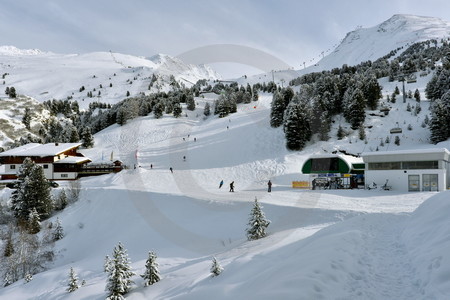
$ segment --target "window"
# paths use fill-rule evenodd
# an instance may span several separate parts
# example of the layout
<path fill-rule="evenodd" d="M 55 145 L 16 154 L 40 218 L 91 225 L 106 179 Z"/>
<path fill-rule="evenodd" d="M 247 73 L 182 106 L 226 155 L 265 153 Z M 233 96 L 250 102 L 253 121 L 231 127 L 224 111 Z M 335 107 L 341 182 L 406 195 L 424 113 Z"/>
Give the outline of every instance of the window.
<path fill-rule="evenodd" d="M 401 169 L 401 163 L 399 162 L 380 162 L 378 163 L 369 163 L 369 170 L 396 170 Z"/>
<path fill-rule="evenodd" d="M 68 174 L 61 174 L 61 178 L 68 178 Z"/>
<path fill-rule="evenodd" d="M 43 167 L 44 169 L 48 169 L 48 164 L 44 164 Z"/>
<path fill-rule="evenodd" d="M 402 169 L 438 169 L 438 161 L 409 161 L 407 162 L 402 162 Z"/>
<path fill-rule="evenodd" d="M 10 169 L 13 170 L 11 169 L 16 169 L 16 166 L 14 165 L 10 165 Z"/>
<path fill-rule="evenodd" d="M 339 169 L 339 158 L 335 157 L 337 158 L 313 158 L 312 160 L 311 171 L 316 172 L 337 172 Z"/>

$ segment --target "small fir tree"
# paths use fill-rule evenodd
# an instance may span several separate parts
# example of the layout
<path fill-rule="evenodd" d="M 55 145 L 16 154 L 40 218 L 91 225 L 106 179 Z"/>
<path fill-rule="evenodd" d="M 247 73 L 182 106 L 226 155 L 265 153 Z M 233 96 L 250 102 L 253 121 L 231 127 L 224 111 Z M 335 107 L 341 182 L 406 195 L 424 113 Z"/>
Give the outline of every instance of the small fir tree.
<path fill-rule="evenodd" d="M 64 233 L 62 225 L 59 219 L 60 218 L 57 218 L 55 228 L 53 235 L 55 241 L 62 239 L 64 237 Z"/>
<path fill-rule="evenodd" d="M 219 263 L 216 258 L 217 257 L 213 257 L 212 262 L 212 264 L 210 270 L 212 276 L 214 277 L 220 275 L 223 270 L 223 268 Z"/>
<path fill-rule="evenodd" d="M 417 102 L 420 102 L 421 100 L 420 93 L 418 89 L 416 89 L 414 93 L 414 97 Z"/>
<path fill-rule="evenodd" d="M 211 113 L 210 108 L 210 104 L 208 103 L 206 103 L 204 107 L 204 112 L 202 113 L 206 116 L 209 116 Z"/>
<path fill-rule="evenodd" d="M 175 103 L 173 106 L 173 116 L 176 118 L 180 117 L 182 113 L 182 108 L 180 104 L 181 103 Z"/>
<path fill-rule="evenodd" d="M 69 279 L 67 291 L 69 292 L 73 292 L 79 288 L 78 282 L 78 278 L 73 268 L 74 267 L 71 267 L 69 273 Z"/>
<path fill-rule="evenodd" d="M 10 273 L 8 272 L 7 272 L 4 277 L 3 282 L 4 280 L 4 287 L 8 286 L 13 283 L 12 277 Z"/>
<path fill-rule="evenodd" d="M 158 264 L 156 261 L 157 255 L 153 252 L 149 252 L 147 262 L 146 260 L 145 268 L 146 266 L 145 273 L 141 276 L 145 281 L 145 286 L 149 286 L 161 280 L 158 268 Z"/>
<path fill-rule="evenodd" d="M 38 233 L 41 229 L 41 225 L 39 215 L 35 208 L 32 208 L 28 218 L 28 231 L 30 234 L 34 234 Z"/>
<path fill-rule="evenodd" d="M 247 236 L 248 240 L 256 240 L 262 238 L 266 236 L 266 228 L 270 225 L 270 221 L 266 219 L 264 212 L 262 210 L 262 206 L 260 206 L 258 202 L 256 196 L 255 198 L 254 205 L 249 218 L 248 227 L 246 231 Z"/>
<path fill-rule="evenodd" d="M 125 294 L 129 291 L 133 282 L 130 278 L 136 274 L 131 270 L 129 258 L 126 251 L 120 241 L 119 244 L 114 248 L 109 273 L 106 289 L 109 293 L 107 300 L 115 300 L 124 299 L 123 296 Z"/>
<path fill-rule="evenodd" d="M 394 144 L 395 142 L 395 145 L 399 146 L 400 144 L 400 138 L 401 137 L 397 136 L 395 138 Z"/>
<path fill-rule="evenodd" d="M 360 140 L 364 140 L 366 137 L 365 129 L 363 125 L 360 125 L 359 129 L 358 133 L 359 131 L 359 138 Z"/>
<path fill-rule="evenodd" d="M 32 274 L 28 273 L 27 273 L 24 278 L 25 282 L 26 283 L 27 283 L 33 280 L 33 278 Z"/>

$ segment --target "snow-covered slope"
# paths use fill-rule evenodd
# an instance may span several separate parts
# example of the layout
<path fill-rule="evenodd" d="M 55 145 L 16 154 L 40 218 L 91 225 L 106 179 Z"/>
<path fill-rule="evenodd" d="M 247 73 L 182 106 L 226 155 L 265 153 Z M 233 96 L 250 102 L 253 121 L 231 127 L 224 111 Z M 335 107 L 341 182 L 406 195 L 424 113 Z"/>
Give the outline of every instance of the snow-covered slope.
<path fill-rule="evenodd" d="M 370 28 L 360 28 L 347 34 L 343 40 L 334 51 L 319 61 L 316 66 L 307 69 L 308 72 L 315 70 L 328 70 L 336 67 L 340 67 L 344 64 L 351 65 L 355 65 L 361 62 L 369 60 L 373 61 L 387 54 L 391 51 L 403 47 L 401 52 L 414 43 L 432 39 L 438 39 L 445 38 L 450 36 L 450 22 L 436 18 L 411 15 L 405 15 L 399 14 L 378 25 Z"/>
<path fill-rule="evenodd" d="M 62 222 L 66 236 L 55 244 L 56 257 L 49 270 L 35 275 L 30 283 L 21 280 L 0 290 L 0 299 L 105 299 L 106 275 L 103 271 L 104 256 L 109 255 L 120 240 L 128 250 L 133 270 L 142 275 L 148 251 L 156 251 L 162 277 L 161 282 L 144 288 L 142 278 L 133 276 L 135 283 L 127 299 L 363 299 L 446 299 L 450 285 L 445 274 L 450 273 L 448 236 L 449 220 L 448 192 L 402 194 L 394 191 L 360 190 L 311 191 L 291 189 L 291 181 L 302 178 L 299 171 L 307 156 L 338 148 L 356 153 L 379 145 L 379 138 L 369 139 L 367 144 L 357 139 L 357 131 L 342 141 L 331 140 L 327 143 L 310 145 L 303 152 L 290 152 L 285 149 L 282 128 L 272 129 L 268 122 L 271 95 L 261 94 L 259 102 L 240 106 L 238 113 L 222 119 L 214 117 L 204 120 L 200 116 L 203 105 L 214 99 L 197 97 L 197 111 L 188 112 L 188 117 L 177 119 L 167 116 L 157 120 L 150 116 L 133 120 L 122 126 L 111 126 L 95 135 L 96 148 L 85 150 L 85 154 L 95 160 L 114 158 L 139 167 L 116 174 L 81 179 L 81 199 L 57 215 Z M 244 236 L 248 218 L 255 196 L 263 205 L 265 214 L 272 222 L 268 229 L 269 237 L 249 243 Z M 425 136 L 425 130 L 413 127 L 414 139 L 403 138 L 399 148 L 433 147 L 419 138 Z M 66 292 L 69 268 L 73 267 L 81 279 L 86 280 L 86 285 L 72 293 Z M 404 110 L 405 105 L 398 100 L 389 115 L 397 113 L 411 123 L 417 118 Z M 220 276 L 212 278 L 209 271 L 213 255 L 225 269 Z M 385 137 L 386 125 L 371 128 L 371 135 Z M 266 183 L 269 178 L 274 184 L 272 193 L 266 193 Z M 235 180 L 236 192 L 230 194 L 226 185 Z M 10 190 L 3 189 L 0 199 L 6 200 Z M 225 187 L 217 188 L 221 178 L 226 182 Z M 449 147 L 448 141 L 435 147 Z M 394 86 L 390 86 L 386 93 L 391 93 Z M 380 118 L 368 118 L 371 123 Z"/>
<path fill-rule="evenodd" d="M 145 58 L 110 52 L 98 52 L 82 54 L 58 54 L 33 50 L 23 50 L 10 46 L 1 46 L 0 51 L 0 66 L 3 73 L 7 73 L 3 79 L 6 86 L 14 86 L 19 94 L 30 96 L 41 102 L 53 99 L 65 99 L 69 97 L 79 102 L 81 108 L 87 107 L 90 102 L 97 101 L 113 104 L 125 98 L 128 90 L 132 96 L 148 90 L 152 74 L 164 75 L 163 81 L 168 79 L 169 75 L 173 75 L 177 80 L 189 87 L 200 79 L 216 79 L 221 77 L 208 67 L 190 65 L 167 55 L 157 55 L 153 60 Z M 92 92 L 92 99 L 87 96 L 87 92 Z M 0 92 L 0 97 L 4 96 L 4 88 Z"/>
<path fill-rule="evenodd" d="M 295 72 L 291 70 L 277 70 L 276 72 L 251 76 L 247 79 L 241 78 L 237 81 L 241 83 L 262 81 L 269 82 L 274 77 L 276 83 L 281 84 L 304 74 L 332 69 L 346 64 L 350 66 L 358 64 L 364 61 L 372 60 L 373 61 L 399 48 L 399 53 L 407 49 L 407 47 L 417 42 L 433 39 L 449 38 L 450 34 L 450 22 L 442 20 L 438 18 L 410 15 L 399 14 L 393 16 L 381 24 L 368 28 L 360 28 L 348 33 L 339 45 L 330 53 L 315 64 Z"/>

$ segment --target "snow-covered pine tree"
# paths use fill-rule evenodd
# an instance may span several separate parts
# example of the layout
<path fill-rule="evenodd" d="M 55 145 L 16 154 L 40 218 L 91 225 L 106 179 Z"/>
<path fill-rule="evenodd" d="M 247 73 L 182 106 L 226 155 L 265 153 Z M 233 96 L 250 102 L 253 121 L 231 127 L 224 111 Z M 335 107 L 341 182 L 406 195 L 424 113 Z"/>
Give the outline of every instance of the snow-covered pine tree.
<path fill-rule="evenodd" d="M 65 191 L 65 189 L 62 189 L 58 196 L 56 200 L 55 207 L 56 210 L 63 210 L 68 204 L 68 200 L 67 195 Z"/>
<path fill-rule="evenodd" d="M 210 104 L 208 103 L 206 103 L 204 107 L 204 112 L 202 113 L 206 116 L 209 116 L 211 114 L 210 109 Z"/>
<path fill-rule="evenodd" d="M 55 241 L 62 239 L 64 236 L 64 231 L 61 223 L 58 217 L 57 218 L 55 226 L 55 229 L 53 235 Z"/>
<path fill-rule="evenodd" d="M 283 119 L 285 108 L 286 108 L 284 99 L 280 93 L 276 92 L 273 95 L 271 106 L 271 108 L 270 125 L 275 128 L 276 128 L 282 125 L 283 123 Z"/>
<path fill-rule="evenodd" d="M 91 130 L 89 127 L 84 127 L 81 132 L 81 137 L 82 147 L 87 148 L 92 148 L 94 145 L 94 141 Z"/>
<path fill-rule="evenodd" d="M 420 102 L 421 100 L 420 93 L 418 89 L 416 89 L 414 93 L 414 96 L 413 96 L 417 102 Z"/>
<path fill-rule="evenodd" d="M 27 107 L 26 106 L 22 120 L 22 122 L 28 130 L 30 130 L 31 118 L 31 112 L 29 108 Z"/>
<path fill-rule="evenodd" d="M 78 278 L 73 268 L 74 267 L 71 267 L 69 273 L 69 278 L 67 291 L 69 292 L 73 292 L 79 288 L 78 282 Z"/>
<path fill-rule="evenodd" d="M 365 104 L 364 95 L 362 91 L 358 88 L 349 89 L 345 92 L 344 97 L 344 116 L 347 121 L 351 124 L 352 129 L 356 130 L 365 120 Z"/>
<path fill-rule="evenodd" d="M 133 282 L 130 278 L 136 274 L 131 271 L 130 261 L 127 254 L 121 242 L 114 248 L 111 263 L 111 267 L 109 273 L 106 289 L 109 292 L 107 300 L 120 300 L 124 299 L 123 295 L 127 293 L 130 289 Z"/>
<path fill-rule="evenodd" d="M 28 218 L 28 231 L 30 234 L 34 234 L 38 233 L 41 229 L 40 218 L 38 213 L 35 207 L 34 206 L 31 210 L 31 211 Z"/>
<path fill-rule="evenodd" d="M 254 203 L 250 216 L 246 233 L 248 240 L 254 240 L 262 238 L 266 236 L 266 228 L 270 225 L 270 220 L 267 220 L 261 206 L 259 204 L 256 197 Z"/>
<path fill-rule="evenodd" d="M 42 166 L 35 164 L 30 158 L 26 158 L 21 167 L 18 174 L 18 181 L 16 184 L 16 190 L 13 192 L 11 200 L 12 208 L 16 217 L 20 220 L 26 222 L 33 207 L 37 210 L 37 211 L 41 220 L 46 219 L 50 214 L 53 208 L 50 193 L 50 188 L 44 174 Z"/>
<path fill-rule="evenodd" d="M 174 102 L 173 109 L 173 114 L 175 118 L 177 118 L 181 116 L 182 112 L 182 108 L 180 104 L 181 103 L 176 102 L 175 104 Z"/>
<path fill-rule="evenodd" d="M 442 100 L 438 99 L 439 100 L 435 100 L 433 104 L 431 118 L 429 122 L 429 126 L 431 134 L 430 141 L 434 144 L 447 140 L 449 136 L 449 118 L 450 120 L 449 114 L 449 110 L 446 104 Z"/>
<path fill-rule="evenodd" d="M 146 261 L 145 268 L 146 266 L 145 273 L 141 276 L 145 281 L 145 286 L 148 286 L 160 281 L 161 278 L 159 273 L 158 264 L 156 261 L 157 256 L 154 252 L 150 251 L 148 255 L 148 259 Z"/>
<path fill-rule="evenodd" d="M 360 141 L 361 140 L 365 140 L 366 136 L 365 129 L 363 124 L 362 123 L 359 127 L 358 133 Z"/>
<path fill-rule="evenodd" d="M 111 272 L 112 268 L 112 259 L 108 256 L 110 255 L 106 255 L 105 257 L 104 264 L 104 272 L 109 273 Z"/>
<path fill-rule="evenodd" d="M 27 283 L 33 280 L 33 278 L 32 274 L 28 273 L 27 273 L 24 278 L 25 282 L 26 283 Z"/>
<path fill-rule="evenodd" d="M 13 283 L 11 276 L 9 272 L 6 272 L 6 273 L 3 280 L 4 284 L 3 286 L 5 287 L 8 286 Z"/>
<path fill-rule="evenodd" d="M 191 94 L 187 96 L 187 101 L 186 99 L 187 106 L 186 108 L 191 111 L 195 110 L 196 104 L 195 106 L 195 101 L 193 95 L 191 95 Z"/>
<path fill-rule="evenodd" d="M 299 103 L 293 100 L 288 106 L 285 113 L 284 120 L 284 129 L 286 140 L 286 145 L 287 149 L 292 150 L 302 150 L 311 137 L 310 118 L 309 112 L 306 103 Z"/>
<path fill-rule="evenodd" d="M 212 276 L 214 277 L 220 275 L 223 270 L 223 268 L 217 260 L 216 257 L 213 257 L 212 260 L 212 264 L 210 270 Z"/>
<path fill-rule="evenodd" d="M 161 118 L 163 115 L 164 108 L 162 104 L 159 101 L 153 108 L 154 117 L 157 119 Z"/>

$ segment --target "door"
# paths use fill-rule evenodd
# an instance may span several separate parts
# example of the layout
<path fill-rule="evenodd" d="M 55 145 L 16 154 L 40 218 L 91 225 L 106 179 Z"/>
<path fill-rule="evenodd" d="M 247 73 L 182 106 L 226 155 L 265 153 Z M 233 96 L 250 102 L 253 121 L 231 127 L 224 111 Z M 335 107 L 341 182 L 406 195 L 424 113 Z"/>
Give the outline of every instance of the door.
<path fill-rule="evenodd" d="M 408 175 L 408 191 L 420 191 L 420 176 L 418 175 Z"/>
<path fill-rule="evenodd" d="M 424 174 L 422 177 L 423 186 L 422 189 L 424 191 L 438 191 L 438 174 Z"/>

